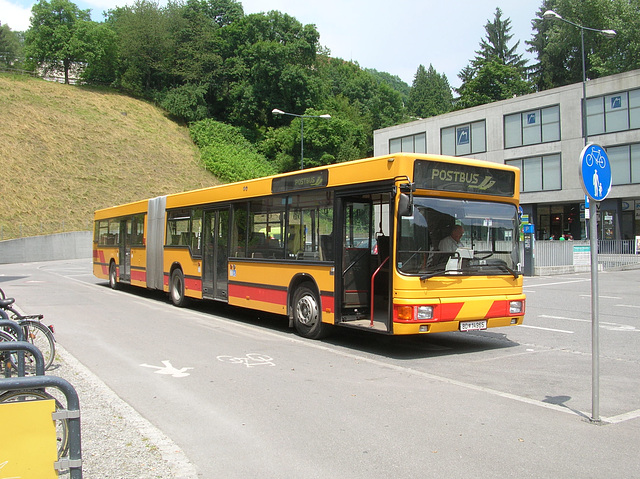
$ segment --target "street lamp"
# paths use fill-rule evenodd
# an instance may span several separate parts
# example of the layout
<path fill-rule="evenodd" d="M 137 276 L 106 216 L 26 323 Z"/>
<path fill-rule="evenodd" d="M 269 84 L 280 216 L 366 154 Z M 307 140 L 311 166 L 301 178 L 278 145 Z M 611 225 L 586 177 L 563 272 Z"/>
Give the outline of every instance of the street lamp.
<path fill-rule="evenodd" d="M 330 119 L 331 115 L 327 114 L 319 115 L 301 115 L 285 112 L 279 109 L 273 109 L 271 114 L 278 115 L 287 115 L 296 117 L 301 119 L 301 155 L 300 170 L 304 169 L 304 137 L 303 139 L 304 131 L 304 118 L 317 118 Z"/>
<path fill-rule="evenodd" d="M 589 218 L 591 271 L 591 305 L 592 327 L 592 414 L 591 421 L 600 422 L 599 409 L 599 301 L 597 267 L 598 262 L 597 243 L 597 232 L 596 201 L 592 199 L 589 206 L 590 220 Z M 585 146 L 587 145 L 588 139 L 586 112 L 586 73 L 584 43 L 584 31 L 588 30 L 602 34 L 607 38 L 614 38 L 617 33 L 613 30 L 602 30 L 585 27 L 565 19 L 552 10 L 546 10 L 543 15 L 543 19 L 555 19 L 563 21 L 580 29 L 581 37 L 582 69 L 582 126 Z"/>
<path fill-rule="evenodd" d="M 581 37 L 582 72 L 582 90 L 583 95 L 581 112 L 582 114 L 582 124 L 584 140 L 584 144 L 587 145 L 588 137 L 586 119 L 586 69 L 585 60 L 584 37 L 584 31 L 586 30 L 599 33 L 610 39 L 616 37 L 616 31 L 608 29 L 602 30 L 583 26 L 570 21 L 564 18 L 552 10 L 546 10 L 543 15 L 543 19 L 557 19 L 574 26 L 580 29 Z"/>

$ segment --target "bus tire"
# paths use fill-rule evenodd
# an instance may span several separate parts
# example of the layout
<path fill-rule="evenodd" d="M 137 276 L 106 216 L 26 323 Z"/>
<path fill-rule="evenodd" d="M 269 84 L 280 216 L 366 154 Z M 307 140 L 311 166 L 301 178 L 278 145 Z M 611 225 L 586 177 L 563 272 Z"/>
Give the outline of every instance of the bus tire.
<path fill-rule="evenodd" d="M 112 261 L 110 264 L 109 271 L 109 284 L 110 288 L 115 290 L 118 289 L 118 285 L 117 268 L 115 262 Z"/>
<path fill-rule="evenodd" d="M 176 268 L 171 275 L 169 287 L 169 294 L 172 302 L 175 306 L 179 307 L 183 307 L 186 303 L 184 273 L 178 268 Z"/>
<path fill-rule="evenodd" d="M 306 283 L 299 286 L 295 291 L 292 304 L 294 325 L 297 333 L 306 338 L 313 339 L 320 339 L 324 337 L 329 333 L 330 325 L 321 322 L 321 308 L 319 299 L 313 288 Z"/>

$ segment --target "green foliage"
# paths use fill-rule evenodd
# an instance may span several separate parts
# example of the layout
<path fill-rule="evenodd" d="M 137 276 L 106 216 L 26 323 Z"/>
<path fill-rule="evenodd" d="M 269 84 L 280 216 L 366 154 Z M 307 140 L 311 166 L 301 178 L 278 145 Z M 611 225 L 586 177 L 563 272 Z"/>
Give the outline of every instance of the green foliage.
<path fill-rule="evenodd" d="M 424 118 L 446 113 L 452 110 L 453 106 L 453 97 L 450 85 L 445 75 L 438 74 L 431 64 L 427 70 L 421 64 L 416 73 L 412 87 L 409 96 L 407 106 L 408 113 L 411 115 Z"/>
<path fill-rule="evenodd" d="M 340 115 L 335 115 L 331 119 L 315 118 L 304 118 L 304 168 L 319 166 L 361 158 L 366 154 L 368 137 L 362 125 Z M 279 172 L 292 171 L 300 168 L 301 162 L 301 118 L 295 118 L 290 123 L 288 127 L 270 128 L 265 135 L 265 139 L 261 143 L 259 149 L 265 156 L 276 158 L 276 166 Z M 304 115 L 319 116 L 322 112 L 310 109 L 306 111 Z M 281 121 L 288 121 L 285 117 Z"/>
<path fill-rule="evenodd" d="M 5 24 L 3 26 L 0 22 L 0 65 L 7 67 L 19 67 L 22 62 L 23 56 L 23 47 L 20 34 L 11 30 L 10 26 Z"/>
<path fill-rule="evenodd" d="M 170 90 L 163 95 L 160 95 L 160 106 L 173 116 L 183 121 L 190 122 L 207 119 L 208 115 L 208 108 L 205 99 L 205 95 L 209 87 L 205 84 L 184 84 Z"/>
<path fill-rule="evenodd" d="M 539 91 L 582 81 L 582 58 L 581 29 L 558 19 L 544 19 L 543 15 L 546 10 L 552 10 L 567 20 L 582 26 L 599 30 L 610 29 L 616 31 L 615 39 L 609 39 L 596 32 L 584 31 L 584 39 L 585 69 L 587 78 L 596 78 L 640 68 L 640 0 L 545 0 L 532 23 L 534 32 L 533 40 L 525 42 L 530 46 L 528 50 L 536 55 L 538 62 L 533 66 L 532 78 Z"/>
<path fill-rule="evenodd" d="M 527 78 L 527 61 L 522 59 L 522 55 L 516 53 L 519 41 L 512 47 L 508 45 L 513 36 L 509 33 L 511 29 L 510 19 L 502 19 L 502 11 L 496 7 L 494 21 L 485 23 L 486 39 L 481 39 L 480 50 L 476 52 L 476 57 L 458 75 L 462 82 L 461 87 L 455 90 L 460 96 L 456 103 L 456 109 L 461 109 L 492 102 L 532 92 L 532 88 Z"/>
<path fill-rule="evenodd" d="M 117 72 L 117 41 L 116 34 L 110 26 L 104 23 L 82 21 L 78 23 L 76 34 L 74 40 L 78 49 L 84 52 L 84 58 L 86 65 L 81 74 L 82 80 L 89 83 L 96 84 L 110 85 L 115 81 Z"/>
<path fill-rule="evenodd" d="M 244 138 L 238 128 L 209 119 L 193 123 L 190 127 L 190 134 L 194 142 L 201 149 L 201 156 L 206 168 L 224 182 L 233 182 L 271 175 L 277 173 L 274 168 L 263 155 L 257 152 L 253 145 Z"/>
<path fill-rule="evenodd" d="M 138 0 L 131 6 L 119 7 L 108 12 L 106 21 L 117 34 L 117 49 L 119 57 L 118 77 L 115 84 L 124 90 L 135 95 L 140 95 L 151 98 L 154 92 L 164 89 L 171 80 L 167 66 L 172 48 L 169 30 L 169 19 L 157 3 L 149 0 Z"/>
<path fill-rule="evenodd" d="M 466 83 L 461 95 L 456 104 L 456 109 L 463 109 L 496 101 L 507 99 L 517 95 L 524 95 L 532 92 L 531 84 L 522 78 L 520 73 L 516 67 L 505 65 L 497 61 L 492 61 L 482 66 L 471 80 Z"/>
<path fill-rule="evenodd" d="M 67 0 L 41 0 L 32 7 L 31 27 L 26 34 L 25 56 L 48 71 L 63 69 L 65 77 L 65 83 L 69 83 L 69 70 L 72 64 L 85 61 L 86 57 L 86 52 L 81 43 L 77 41 L 78 25 L 84 21 L 90 21 L 89 10 L 81 10 L 73 3 Z"/>

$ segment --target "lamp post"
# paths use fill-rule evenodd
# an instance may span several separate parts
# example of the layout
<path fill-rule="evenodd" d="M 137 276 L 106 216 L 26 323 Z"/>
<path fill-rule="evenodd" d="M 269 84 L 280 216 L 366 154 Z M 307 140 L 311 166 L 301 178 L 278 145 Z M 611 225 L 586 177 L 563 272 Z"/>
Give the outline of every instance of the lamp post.
<path fill-rule="evenodd" d="M 599 406 L 599 300 L 597 263 L 598 265 L 597 240 L 597 208 L 595 200 L 591 200 L 589 206 L 589 225 L 591 272 L 591 306 L 592 328 L 592 414 L 591 421 L 600 423 Z M 613 30 L 604 30 L 587 27 L 580 25 L 563 18 L 553 10 L 546 10 L 543 15 L 543 19 L 557 19 L 580 29 L 581 37 L 582 83 L 582 125 L 585 148 L 588 142 L 586 106 L 586 64 L 584 44 L 584 30 L 600 33 L 607 38 L 614 38 L 617 33 Z"/>
<path fill-rule="evenodd" d="M 586 64 L 584 42 L 584 31 L 586 30 L 599 33 L 610 39 L 616 37 L 616 31 L 607 29 L 603 30 L 586 27 L 570 21 L 564 18 L 552 10 L 546 10 L 543 15 L 543 19 L 554 19 L 563 21 L 580 29 L 581 37 L 582 82 L 582 107 L 581 111 L 582 115 L 582 124 L 584 141 L 584 145 L 586 145 L 588 141 L 588 137 L 586 119 Z"/>
<path fill-rule="evenodd" d="M 304 169 L 304 118 L 317 118 L 330 119 L 331 115 L 327 114 L 319 115 L 301 115 L 285 112 L 279 109 L 273 109 L 271 114 L 278 115 L 287 115 L 296 117 L 301 119 L 301 153 L 300 170 Z"/>

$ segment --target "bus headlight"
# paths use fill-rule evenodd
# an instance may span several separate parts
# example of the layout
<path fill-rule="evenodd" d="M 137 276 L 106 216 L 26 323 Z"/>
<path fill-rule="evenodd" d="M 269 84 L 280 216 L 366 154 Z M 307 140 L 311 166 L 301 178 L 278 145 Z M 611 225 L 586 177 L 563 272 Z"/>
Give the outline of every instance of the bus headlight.
<path fill-rule="evenodd" d="M 417 309 L 417 320 L 428 320 L 433 319 L 433 306 L 418 306 Z"/>
<path fill-rule="evenodd" d="M 510 301 L 509 306 L 509 314 L 522 314 L 523 312 L 523 301 Z"/>

